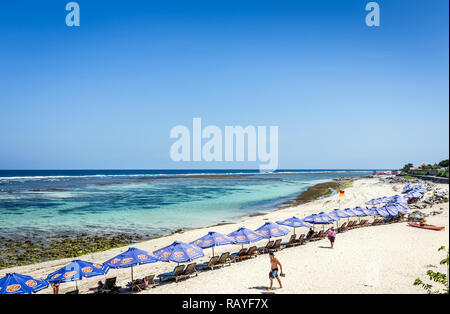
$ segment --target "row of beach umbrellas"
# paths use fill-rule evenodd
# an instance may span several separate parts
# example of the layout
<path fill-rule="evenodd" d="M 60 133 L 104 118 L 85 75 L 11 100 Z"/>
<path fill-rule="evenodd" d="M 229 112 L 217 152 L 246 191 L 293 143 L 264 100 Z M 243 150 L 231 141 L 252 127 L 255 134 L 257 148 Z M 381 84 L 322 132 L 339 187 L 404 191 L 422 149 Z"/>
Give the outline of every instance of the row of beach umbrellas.
<path fill-rule="evenodd" d="M 343 218 L 370 216 L 394 216 L 408 211 L 405 198 L 399 195 L 388 198 L 373 199 L 365 204 L 373 205 L 385 204 L 381 207 L 363 208 L 359 207 L 333 210 L 329 213 L 322 212 L 310 215 L 302 219 L 295 216 L 282 221 L 272 222 L 267 222 L 254 231 L 246 228 L 240 228 L 227 235 L 216 232 L 210 232 L 204 236 L 190 243 L 174 242 L 170 245 L 157 250 L 152 253 L 135 248 L 130 248 L 126 251 L 100 264 L 80 260 L 76 260 L 48 275 L 45 280 L 35 279 L 29 276 L 15 273 L 8 273 L 5 277 L 0 279 L 0 294 L 21 294 L 37 292 L 48 287 L 49 283 L 59 283 L 73 281 L 77 282 L 85 278 L 107 274 L 110 269 L 131 268 L 131 277 L 133 281 L 133 268 L 140 265 L 158 262 L 171 262 L 181 263 L 190 261 L 204 256 L 203 249 L 211 248 L 214 256 L 214 246 L 237 244 L 244 245 L 266 239 L 283 236 L 289 233 L 288 227 L 296 228 L 306 227 L 311 228 L 315 225 L 333 224 Z"/>

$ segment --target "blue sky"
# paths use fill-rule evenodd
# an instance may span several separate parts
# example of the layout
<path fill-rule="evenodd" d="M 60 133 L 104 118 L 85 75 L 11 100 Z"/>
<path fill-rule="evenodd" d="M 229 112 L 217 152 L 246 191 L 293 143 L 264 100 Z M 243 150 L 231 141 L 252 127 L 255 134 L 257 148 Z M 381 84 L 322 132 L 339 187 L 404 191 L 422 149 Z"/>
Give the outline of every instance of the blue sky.
<path fill-rule="evenodd" d="M 201 117 L 204 125 L 279 125 L 279 168 L 396 168 L 408 162 L 433 162 L 448 158 L 449 104 L 449 15 L 448 1 L 402 0 L 378 1 L 381 9 L 381 27 L 371 29 L 365 25 L 365 0 L 267 1 L 260 0 L 156 1 L 104 1 L 80 0 L 81 26 L 70 28 L 65 25 L 65 1 L 1 1 L 0 6 L 0 169 L 213 168 L 257 168 L 259 163 L 210 163 L 202 162 L 174 163 L 169 157 L 169 150 L 174 140 L 169 138 L 170 129 L 176 125 L 191 126 L 193 117 Z"/>

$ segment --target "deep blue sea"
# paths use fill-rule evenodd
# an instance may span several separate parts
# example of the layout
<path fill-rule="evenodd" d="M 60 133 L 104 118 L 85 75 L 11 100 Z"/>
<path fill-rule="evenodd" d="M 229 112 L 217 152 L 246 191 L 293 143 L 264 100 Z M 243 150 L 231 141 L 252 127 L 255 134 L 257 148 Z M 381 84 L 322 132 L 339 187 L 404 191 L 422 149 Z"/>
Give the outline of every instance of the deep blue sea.
<path fill-rule="evenodd" d="M 147 237 L 166 234 L 181 228 L 193 228 L 234 221 L 244 216 L 263 211 L 274 209 L 285 200 L 296 196 L 312 185 L 339 177 L 357 177 L 371 174 L 372 170 L 279 170 L 273 173 L 260 173 L 256 170 L 20 170 L 0 170 L 0 236 L 45 235 L 80 233 L 96 234 L 113 233 L 138 233 Z"/>

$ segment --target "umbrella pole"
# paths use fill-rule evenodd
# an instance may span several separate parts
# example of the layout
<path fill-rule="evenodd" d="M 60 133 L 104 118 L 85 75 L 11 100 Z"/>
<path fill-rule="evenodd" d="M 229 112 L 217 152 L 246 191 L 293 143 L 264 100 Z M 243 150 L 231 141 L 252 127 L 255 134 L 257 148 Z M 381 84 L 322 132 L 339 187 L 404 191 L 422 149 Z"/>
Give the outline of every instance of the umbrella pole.
<path fill-rule="evenodd" d="M 133 267 L 131 267 L 131 282 L 133 282 Z"/>
<path fill-rule="evenodd" d="M 214 245 L 212 248 L 212 256 L 214 256 Z"/>

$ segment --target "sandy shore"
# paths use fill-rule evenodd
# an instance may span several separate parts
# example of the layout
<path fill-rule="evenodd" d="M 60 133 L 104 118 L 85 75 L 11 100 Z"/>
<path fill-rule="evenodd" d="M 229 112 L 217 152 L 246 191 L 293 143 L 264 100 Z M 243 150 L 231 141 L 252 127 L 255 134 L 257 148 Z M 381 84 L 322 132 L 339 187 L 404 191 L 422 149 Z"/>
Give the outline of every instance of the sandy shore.
<path fill-rule="evenodd" d="M 338 235 L 334 250 L 329 249 L 329 242 L 324 240 L 293 248 L 285 249 L 277 254 L 287 275 L 283 280 L 284 288 L 275 293 L 423 293 L 423 289 L 411 285 L 417 277 L 423 278 L 427 269 L 440 269 L 439 261 L 444 253 L 436 251 L 442 245 L 448 247 L 449 237 L 449 204 L 445 203 L 421 211 L 429 212 L 443 208 L 443 214 L 431 216 L 426 220 L 431 224 L 442 225 L 446 227 L 445 231 L 437 232 L 408 227 L 405 223 L 401 223 L 357 229 Z M 366 201 L 374 197 L 389 196 L 400 193 L 401 186 L 382 182 L 375 178 L 365 178 L 356 180 L 351 188 L 347 188 L 343 198 L 335 195 L 298 206 L 275 211 L 259 216 L 245 218 L 236 223 L 208 228 L 196 229 L 131 245 L 151 252 L 176 240 L 186 242 L 194 240 L 210 231 L 228 233 L 242 226 L 255 229 L 267 221 L 275 221 L 288 218 L 294 215 L 301 218 L 312 213 L 340 208 L 363 206 Z M 265 255 L 257 258 L 212 271 L 200 273 L 197 277 L 177 283 L 166 284 L 141 293 L 260 293 L 268 287 L 269 258 Z M 63 259 L 42 263 L 0 270 L 0 277 L 9 272 L 16 272 L 42 278 L 71 261 L 73 259 Z M 133 268 L 135 278 L 170 271 L 174 268 L 175 263 L 154 263 Z M 79 257 L 79 259 L 101 263 L 128 248 L 122 247 Z M 116 276 L 119 285 L 125 286 L 130 278 L 130 269 L 109 270 L 108 277 Z M 105 277 L 94 277 L 77 283 L 82 294 L 99 281 Z M 241 246 L 224 246 L 215 248 L 216 255 L 226 251 L 235 252 Z M 205 257 L 195 261 L 199 263 L 210 260 L 212 249 L 204 249 Z M 75 283 L 63 283 L 60 288 L 61 292 L 73 290 Z M 306 229 L 297 229 L 297 234 L 306 233 Z M 262 240 L 256 244 L 262 247 L 267 240 Z M 443 184 L 438 187 L 448 190 L 448 185 Z M 50 288 L 38 293 L 51 293 Z M 283 242 L 288 240 L 290 234 L 284 238 Z M 367 286 L 368 281 L 373 285 Z"/>

